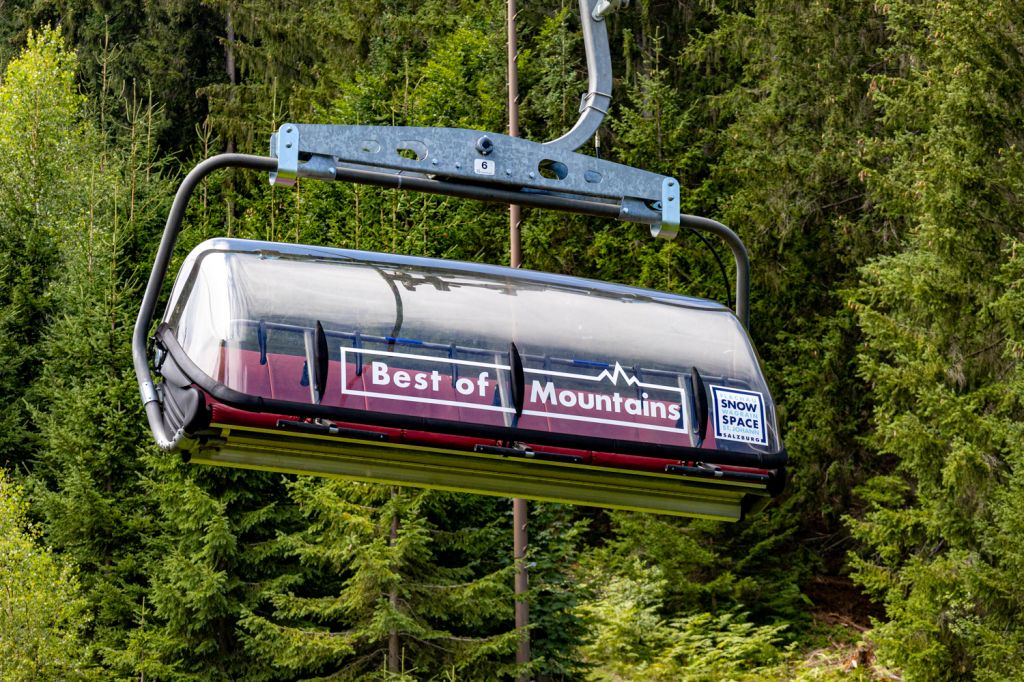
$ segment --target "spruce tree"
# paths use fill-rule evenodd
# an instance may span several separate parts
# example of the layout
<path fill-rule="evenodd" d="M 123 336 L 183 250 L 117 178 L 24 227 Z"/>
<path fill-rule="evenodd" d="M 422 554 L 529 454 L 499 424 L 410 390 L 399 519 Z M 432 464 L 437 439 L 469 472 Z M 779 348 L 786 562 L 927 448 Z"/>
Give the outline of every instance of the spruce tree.
<path fill-rule="evenodd" d="M 265 658 L 247 650 L 240 620 L 261 601 L 266 590 L 285 589 L 296 581 L 302 570 L 288 554 L 278 537 L 296 530 L 296 512 L 284 497 L 283 476 L 234 469 L 200 468 L 183 463 L 179 458 L 162 454 L 151 458 L 145 489 L 157 506 L 154 530 L 145 547 L 153 559 L 145 568 L 149 586 L 147 593 L 148 618 L 132 634 L 130 653 L 148 666 L 142 669 L 148 676 L 172 680 L 269 680 L 294 679 L 288 671 L 278 672 Z"/>
<path fill-rule="evenodd" d="M 801 568 L 823 558 L 827 563 L 816 569 L 838 574 L 843 552 L 820 552 L 820 547 L 839 547 L 846 541 L 840 515 L 852 504 L 851 487 L 871 474 L 857 437 L 866 427 L 870 395 L 853 370 L 858 340 L 857 330 L 840 292 L 857 280 L 857 265 L 887 247 L 870 216 L 859 160 L 860 143 L 875 125 L 868 80 L 885 37 L 882 19 L 870 3 L 799 1 L 776 4 L 755 2 L 751 13 L 742 5 L 722 16 L 719 29 L 702 41 L 696 54 L 705 65 L 744 54 L 735 82 L 707 103 L 728 119 L 714 140 L 722 151 L 712 175 L 721 220 L 735 228 L 750 249 L 753 266 L 752 337 L 764 359 L 791 463 L 793 501 L 783 502 L 758 521 L 769 561 L 783 542 Z M 790 557 L 772 569 L 789 573 Z"/>
<path fill-rule="evenodd" d="M 863 281 L 849 296 L 866 338 L 858 367 L 876 395 L 872 441 L 889 470 L 860 489 L 870 509 L 850 522 L 863 547 L 853 561 L 858 579 L 885 603 L 888 620 L 873 632 L 882 656 L 916 679 L 1004 679 L 1024 671 L 1024 634 L 1018 617 L 1024 605 L 1019 587 L 1020 543 L 1015 534 L 1020 503 L 1021 406 L 1019 336 L 1019 229 L 1024 213 L 1017 189 L 1021 186 L 1022 75 L 1020 26 L 1024 12 L 1017 2 L 929 4 L 898 2 L 885 6 L 893 45 L 884 53 L 888 74 L 872 81 L 873 100 L 884 116 L 885 129 L 870 142 L 871 162 L 865 169 L 881 218 L 900 239 L 898 251 L 862 268 Z"/>
<path fill-rule="evenodd" d="M 490 522 L 479 528 L 466 522 L 480 513 L 445 518 L 447 529 L 437 528 L 432 512 L 450 513 L 454 505 L 467 512 L 473 505 L 437 504 L 450 495 L 367 484 L 298 479 L 289 489 L 309 524 L 281 541 L 302 567 L 301 576 L 263 594 L 264 602 L 248 613 L 241 623 L 248 633 L 246 645 L 253 656 L 294 675 L 336 680 L 451 677 L 455 679 L 494 679 L 511 670 L 509 659 L 516 641 L 510 621 L 510 564 L 481 562 L 480 549 L 495 549 L 497 538 L 506 536 Z"/>

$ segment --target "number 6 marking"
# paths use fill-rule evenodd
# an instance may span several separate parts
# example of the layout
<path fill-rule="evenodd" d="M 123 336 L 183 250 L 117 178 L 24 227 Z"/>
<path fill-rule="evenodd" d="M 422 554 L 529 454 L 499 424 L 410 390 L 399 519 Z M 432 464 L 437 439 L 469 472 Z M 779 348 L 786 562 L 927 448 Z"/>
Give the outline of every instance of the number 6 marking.
<path fill-rule="evenodd" d="M 474 171 L 476 174 L 492 176 L 495 175 L 495 165 L 492 161 L 483 159 L 474 159 Z"/>

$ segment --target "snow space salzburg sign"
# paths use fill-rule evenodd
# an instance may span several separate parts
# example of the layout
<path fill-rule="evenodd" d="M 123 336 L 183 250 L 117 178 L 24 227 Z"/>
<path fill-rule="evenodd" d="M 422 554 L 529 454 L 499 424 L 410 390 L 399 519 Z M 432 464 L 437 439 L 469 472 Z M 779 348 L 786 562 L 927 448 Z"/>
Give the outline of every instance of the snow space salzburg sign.
<path fill-rule="evenodd" d="M 715 417 L 715 438 L 737 441 L 754 444 L 767 445 L 767 437 L 764 416 L 764 401 L 761 393 L 717 386 L 711 386 Z"/>

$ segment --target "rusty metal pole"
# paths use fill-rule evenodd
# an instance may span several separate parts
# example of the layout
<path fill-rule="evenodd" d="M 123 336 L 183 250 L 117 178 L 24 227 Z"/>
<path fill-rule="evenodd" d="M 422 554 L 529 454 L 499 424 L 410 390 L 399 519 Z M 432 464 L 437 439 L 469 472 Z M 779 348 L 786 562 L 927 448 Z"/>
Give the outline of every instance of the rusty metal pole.
<path fill-rule="evenodd" d="M 513 501 L 514 549 L 515 576 L 514 581 L 515 603 L 515 624 L 518 635 L 516 658 L 517 665 L 527 665 L 531 659 L 528 627 L 529 621 L 527 556 L 528 536 L 527 530 L 528 514 L 527 500 L 516 498 Z M 516 25 L 516 0 L 507 0 L 507 64 L 509 136 L 519 137 L 519 106 Z M 516 269 L 522 264 L 521 248 L 521 206 L 513 204 L 509 207 L 510 244 L 510 265 Z M 523 674 L 518 677 L 520 682 L 527 682 L 530 675 Z"/>
<path fill-rule="evenodd" d="M 515 0 L 507 0 L 508 63 L 507 67 L 509 136 L 520 137 L 519 122 L 519 104 L 517 54 L 516 21 L 517 9 Z M 521 206 L 513 204 L 510 207 L 510 265 L 515 268 L 521 267 L 521 238 L 520 234 L 521 212 Z"/>
<path fill-rule="evenodd" d="M 401 670 L 400 636 L 397 630 L 393 625 L 389 632 L 387 662 L 387 672 L 393 674 L 399 674 Z M 397 512 L 393 508 L 391 522 L 388 546 L 392 547 L 397 543 L 400 521 Z M 398 587 L 396 583 L 389 591 L 389 602 L 391 609 L 398 611 Z M 391 490 L 391 499 L 393 504 L 399 494 L 398 488 L 393 486 Z"/>
<path fill-rule="evenodd" d="M 526 553 L 528 542 L 527 524 L 528 516 L 528 504 L 525 499 L 513 498 L 513 505 L 515 580 L 515 623 L 519 638 L 516 655 L 516 664 L 521 665 L 527 664 L 531 661 L 530 642 L 528 629 L 529 621 L 529 606 L 527 601 L 528 579 Z M 524 674 L 518 677 L 520 682 L 528 682 L 530 675 Z"/>

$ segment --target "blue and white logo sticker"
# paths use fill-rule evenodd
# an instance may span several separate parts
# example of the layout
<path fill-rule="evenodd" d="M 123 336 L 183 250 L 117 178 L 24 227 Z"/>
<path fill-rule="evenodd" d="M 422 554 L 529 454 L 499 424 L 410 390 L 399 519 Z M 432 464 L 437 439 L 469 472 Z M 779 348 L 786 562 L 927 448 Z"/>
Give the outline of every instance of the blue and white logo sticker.
<path fill-rule="evenodd" d="M 716 438 L 754 444 L 767 445 L 764 401 L 761 393 L 711 385 L 711 390 L 714 406 L 714 429 Z"/>

